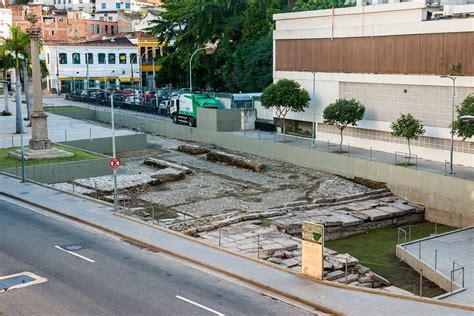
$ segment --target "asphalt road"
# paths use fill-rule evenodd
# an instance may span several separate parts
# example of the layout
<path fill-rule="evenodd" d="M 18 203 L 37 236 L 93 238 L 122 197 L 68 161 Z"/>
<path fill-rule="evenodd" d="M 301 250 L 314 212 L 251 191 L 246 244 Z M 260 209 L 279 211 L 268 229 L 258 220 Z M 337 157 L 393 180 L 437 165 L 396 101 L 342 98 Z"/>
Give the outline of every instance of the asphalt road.
<path fill-rule="evenodd" d="M 310 315 L 307 312 L 232 282 L 182 264 L 156 253 L 151 252 L 87 229 L 78 225 L 11 203 L 0 198 L 0 277 L 26 271 L 48 279 L 45 283 L 33 285 L 0 293 L 0 314 L 11 315 L 214 315 Z"/>

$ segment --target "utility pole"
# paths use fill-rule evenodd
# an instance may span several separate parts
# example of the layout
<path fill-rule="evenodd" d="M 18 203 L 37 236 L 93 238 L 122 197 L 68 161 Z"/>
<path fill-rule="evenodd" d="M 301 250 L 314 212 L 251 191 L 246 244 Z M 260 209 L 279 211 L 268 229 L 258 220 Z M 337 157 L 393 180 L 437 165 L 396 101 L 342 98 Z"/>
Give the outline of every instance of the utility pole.
<path fill-rule="evenodd" d="M 440 77 L 443 78 L 447 78 L 452 80 L 452 96 L 451 117 L 451 134 L 450 155 L 450 174 L 454 174 L 453 165 L 454 145 L 454 135 L 452 127 L 455 119 L 455 83 L 457 78 L 453 76 L 444 75 Z"/>

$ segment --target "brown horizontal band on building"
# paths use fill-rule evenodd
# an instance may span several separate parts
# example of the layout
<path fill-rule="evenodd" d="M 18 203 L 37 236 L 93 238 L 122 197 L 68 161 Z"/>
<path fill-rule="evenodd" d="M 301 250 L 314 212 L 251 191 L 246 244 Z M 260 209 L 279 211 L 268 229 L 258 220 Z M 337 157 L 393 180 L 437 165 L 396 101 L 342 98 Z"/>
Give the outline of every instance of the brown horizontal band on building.
<path fill-rule="evenodd" d="M 351 73 L 404 74 L 431 75 L 454 74 L 470 76 L 474 75 L 474 60 L 472 53 L 474 49 L 474 32 L 462 32 L 458 33 L 443 33 L 364 37 L 325 39 L 292 39 L 276 40 L 276 71 L 302 71 L 306 69 L 318 72 Z M 458 65 L 461 65 L 460 73 Z"/>

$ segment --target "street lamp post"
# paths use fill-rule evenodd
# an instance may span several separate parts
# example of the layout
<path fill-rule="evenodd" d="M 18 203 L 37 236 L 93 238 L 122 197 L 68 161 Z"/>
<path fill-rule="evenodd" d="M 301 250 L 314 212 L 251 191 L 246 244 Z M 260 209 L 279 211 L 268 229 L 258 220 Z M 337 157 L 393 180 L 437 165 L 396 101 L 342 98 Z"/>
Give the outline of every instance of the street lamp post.
<path fill-rule="evenodd" d="M 217 46 L 219 42 L 218 41 L 214 43 L 209 42 L 207 43 L 206 43 L 205 47 L 199 48 L 194 51 L 191 56 L 189 62 L 189 89 L 191 93 L 193 89 L 192 86 L 192 61 L 194 57 L 196 54 L 197 53 L 202 50 L 205 50 L 207 55 L 211 55 L 214 54 L 217 48 Z"/>
<path fill-rule="evenodd" d="M 474 122 L 474 115 L 463 115 L 465 116 L 461 116 L 460 119 L 463 122 Z"/>
<path fill-rule="evenodd" d="M 454 134 L 452 128 L 455 118 L 455 87 L 456 77 L 447 75 L 444 75 L 440 77 L 443 78 L 447 78 L 452 80 L 452 98 L 451 119 L 451 135 L 450 156 L 450 172 L 448 173 L 452 174 L 454 173 L 453 166 L 454 143 Z"/>
<path fill-rule="evenodd" d="M 312 96 L 313 115 L 312 120 L 312 139 L 313 147 L 317 146 L 316 145 L 316 131 L 317 127 L 316 122 L 316 97 L 315 86 L 316 72 L 306 69 L 302 70 L 306 72 L 311 72 L 313 76 Z"/>

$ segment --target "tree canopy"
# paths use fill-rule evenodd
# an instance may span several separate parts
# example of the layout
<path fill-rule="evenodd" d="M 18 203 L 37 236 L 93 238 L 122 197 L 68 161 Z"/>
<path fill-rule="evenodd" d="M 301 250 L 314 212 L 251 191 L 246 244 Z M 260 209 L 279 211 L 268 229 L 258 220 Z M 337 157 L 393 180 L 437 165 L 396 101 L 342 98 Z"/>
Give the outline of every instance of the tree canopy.
<path fill-rule="evenodd" d="M 410 112 L 406 114 L 402 114 L 396 121 L 392 122 L 391 127 L 392 131 L 392 135 L 396 137 L 404 138 L 408 141 L 409 155 L 411 158 L 411 152 L 410 141 L 417 138 L 425 133 L 425 130 L 422 121 L 413 116 Z"/>
<path fill-rule="evenodd" d="M 333 125 L 337 127 L 340 131 L 340 152 L 342 152 L 343 134 L 343 130 L 349 125 L 353 126 L 357 126 L 358 122 L 363 119 L 365 112 L 365 107 L 358 101 L 354 99 L 338 99 L 333 103 L 329 105 L 324 109 L 323 114 L 324 123 L 329 125 Z"/>
<path fill-rule="evenodd" d="M 461 116 L 474 115 L 474 94 L 471 94 L 464 99 L 461 105 L 457 107 L 457 118 L 453 125 L 453 132 L 458 136 L 463 138 L 463 140 L 470 138 L 474 136 L 474 122 L 465 122 L 461 121 Z"/>
<path fill-rule="evenodd" d="M 286 133 L 286 128 L 285 121 L 286 115 L 290 112 L 303 112 L 306 107 L 308 106 L 310 99 L 308 92 L 295 81 L 286 79 L 281 79 L 266 88 L 263 92 L 261 98 L 261 103 L 264 108 L 271 108 L 275 109 L 276 115 L 283 125 L 283 132 Z"/>
<path fill-rule="evenodd" d="M 272 82 L 273 52 L 272 32 L 274 27 L 273 14 L 292 10 L 293 6 L 300 10 L 313 9 L 314 0 L 300 0 L 294 5 L 294 1 L 286 0 L 163 0 L 162 6 L 164 10 L 161 14 L 159 19 L 153 21 L 148 29 L 149 33 L 158 37 L 165 47 L 163 56 L 157 60 L 162 66 L 156 77 L 158 86 L 171 83 L 175 86 L 187 87 L 188 78 L 188 65 L 191 54 L 206 43 L 219 41 L 218 49 L 214 55 L 206 55 L 202 52 L 198 53 L 193 61 L 193 86 L 199 89 L 211 89 L 216 91 L 243 92 L 256 92 L 261 91 Z M 339 0 L 320 0 L 324 7 L 340 7 Z"/>

